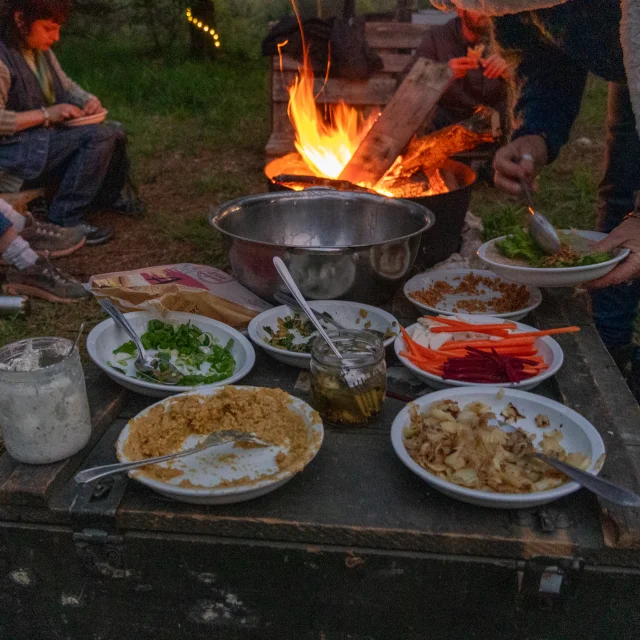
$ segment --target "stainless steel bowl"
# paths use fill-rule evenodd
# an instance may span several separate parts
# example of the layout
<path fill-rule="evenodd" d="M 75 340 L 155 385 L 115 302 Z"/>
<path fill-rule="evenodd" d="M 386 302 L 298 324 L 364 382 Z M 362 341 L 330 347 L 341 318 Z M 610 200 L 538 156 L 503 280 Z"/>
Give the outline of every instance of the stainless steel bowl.
<path fill-rule="evenodd" d="M 285 289 L 272 263 L 273 256 L 279 256 L 284 260 L 301 290 L 307 299 L 346 299 L 377 304 L 389 300 L 413 265 L 423 232 L 434 224 L 434 215 L 424 207 L 410 201 L 360 193 L 341 192 L 326 188 L 314 188 L 299 192 L 268 193 L 240 198 L 221 205 L 210 212 L 209 221 L 225 238 L 234 275 L 239 282 L 264 299 L 273 300 L 273 293 Z"/>

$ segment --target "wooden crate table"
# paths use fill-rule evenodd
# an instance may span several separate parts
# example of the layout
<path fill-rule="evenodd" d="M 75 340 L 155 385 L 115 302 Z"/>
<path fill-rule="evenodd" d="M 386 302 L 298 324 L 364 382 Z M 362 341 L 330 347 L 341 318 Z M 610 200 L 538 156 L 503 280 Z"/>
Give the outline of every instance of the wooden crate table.
<path fill-rule="evenodd" d="M 316 459 L 296 478 L 269 495 L 237 505 L 199 506 L 170 501 L 121 475 L 97 487 L 77 486 L 70 477 L 77 469 L 115 461 L 114 442 L 127 420 L 154 400 L 130 394 L 88 368 L 95 434 L 94 445 L 67 463 L 37 468 L 14 464 L 5 453 L 0 464 L 0 638 L 11 640 L 68 639 L 96 640 L 259 639 L 331 640 L 344 639 L 553 639 L 639 638 L 640 618 L 640 510 L 612 507 L 584 490 L 540 509 L 517 511 L 483 509 L 457 502 L 429 488 L 398 461 L 390 444 L 389 425 L 404 403 L 388 397 L 380 420 L 363 429 L 327 428 L 325 441 Z M 560 373 L 535 391 L 566 403 L 595 424 L 607 445 L 604 475 L 638 491 L 640 487 L 640 410 L 598 337 L 581 304 L 566 291 L 545 292 L 545 301 L 530 322 L 542 328 L 579 323 L 582 332 L 558 336 L 566 357 Z M 277 363 L 257 348 L 256 367 L 242 383 L 278 387 L 307 399 L 301 371 Z M 413 321 L 417 314 L 397 298 L 393 309 L 405 324 Z M 421 394 L 425 387 L 402 387 Z M 400 366 L 391 355 L 389 366 Z"/>

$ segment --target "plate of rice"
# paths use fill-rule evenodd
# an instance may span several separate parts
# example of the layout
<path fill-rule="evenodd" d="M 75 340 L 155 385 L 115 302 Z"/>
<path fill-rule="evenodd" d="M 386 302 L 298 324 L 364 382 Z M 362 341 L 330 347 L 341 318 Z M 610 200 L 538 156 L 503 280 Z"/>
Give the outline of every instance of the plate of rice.
<path fill-rule="evenodd" d="M 232 429 L 254 434 L 269 446 L 250 446 L 246 443 L 228 443 L 197 452 L 185 457 L 151 465 L 130 471 L 129 476 L 168 498 L 196 504 L 225 504 L 245 501 L 268 493 L 283 485 L 307 466 L 319 451 L 324 435 L 323 425 L 318 413 L 303 401 L 279 389 L 231 385 L 220 387 L 207 387 L 162 400 L 143 410 L 124 427 L 116 443 L 116 453 L 120 463 L 159 456 L 191 448 L 201 444 L 211 432 Z"/>

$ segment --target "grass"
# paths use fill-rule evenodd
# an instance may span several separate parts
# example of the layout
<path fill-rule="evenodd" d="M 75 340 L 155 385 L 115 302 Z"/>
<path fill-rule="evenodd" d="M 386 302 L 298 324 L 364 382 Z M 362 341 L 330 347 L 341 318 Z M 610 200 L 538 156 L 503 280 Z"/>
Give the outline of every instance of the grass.
<path fill-rule="evenodd" d="M 130 135 L 130 148 L 138 181 L 151 193 L 156 182 L 175 188 L 171 202 L 160 192 L 150 204 L 149 218 L 155 230 L 151 243 L 181 241 L 189 248 L 180 259 L 225 267 L 226 258 L 222 245 L 213 238 L 199 203 L 215 204 L 250 192 L 264 191 L 263 150 L 270 131 L 270 108 L 266 60 L 222 55 L 216 62 L 191 60 L 186 49 L 176 48 L 167 59 L 150 55 L 143 45 L 122 40 L 110 41 L 67 40 L 58 52 L 64 69 L 83 87 L 101 97 L 114 118 L 121 121 Z M 537 201 L 541 209 L 558 225 L 589 228 L 593 225 L 603 143 L 603 123 L 606 106 L 606 85 L 592 80 L 585 95 L 583 107 L 571 140 L 560 159 L 542 173 Z M 0 344 L 33 335 L 73 335 L 82 319 L 91 327 L 104 316 L 93 301 L 71 306 L 34 301 L 29 317 L 0 319 Z M 487 235 L 497 236 L 519 223 L 521 202 L 481 185 L 474 194 L 472 210 L 484 219 Z M 198 160 L 187 176 L 181 168 L 180 159 Z M 592 142 L 590 146 L 580 146 L 574 141 L 587 136 Z M 186 203 L 181 214 L 176 213 L 176 202 Z M 96 272 L 105 271 L 96 264 Z"/>

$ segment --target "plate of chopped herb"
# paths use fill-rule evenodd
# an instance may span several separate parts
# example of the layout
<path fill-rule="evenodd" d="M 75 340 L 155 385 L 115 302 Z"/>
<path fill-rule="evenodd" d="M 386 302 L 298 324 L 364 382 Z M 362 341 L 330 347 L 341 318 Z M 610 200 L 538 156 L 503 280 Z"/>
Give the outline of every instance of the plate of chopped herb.
<path fill-rule="evenodd" d="M 148 312 L 134 312 L 125 314 L 133 328 L 139 336 L 149 355 L 174 364 L 184 376 L 178 385 L 168 385 L 137 371 L 134 366 L 137 350 L 126 334 L 110 319 L 103 321 L 92 330 L 87 338 L 87 350 L 92 360 L 110 377 L 123 386 L 141 394 L 160 398 L 205 386 L 216 386 L 232 384 L 248 374 L 255 362 L 255 352 L 250 342 L 240 333 L 228 325 L 206 317 L 182 312 L 173 312 L 164 320 L 158 319 Z"/>
<path fill-rule="evenodd" d="M 317 334 L 314 327 L 305 315 L 296 312 L 283 305 L 265 311 L 251 320 L 248 327 L 249 336 L 254 343 L 280 362 L 304 369 L 309 369 L 311 357 L 311 346 Z M 328 313 L 333 319 L 349 330 L 366 330 L 370 329 L 382 332 L 385 336 L 383 340 L 385 347 L 390 346 L 398 335 L 399 325 L 394 316 L 379 308 L 361 303 L 337 300 L 312 301 L 310 305 L 315 311 Z M 327 330 L 336 330 L 333 326 L 320 318 Z"/>
<path fill-rule="evenodd" d="M 546 287 L 558 287 L 575 286 L 603 276 L 610 271 L 629 254 L 629 249 L 617 249 L 610 253 L 592 251 L 592 246 L 607 235 L 593 231 L 571 230 L 558 230 L 562 248 L 559 253 L 549 256 L 544 254 L 534 243 L 526 231 L 521 230 L 515 233 L 497 238 L 483 244 L 478 250 L 478 256 L 497 274 L 507 279 L 521 284 Z"/>

